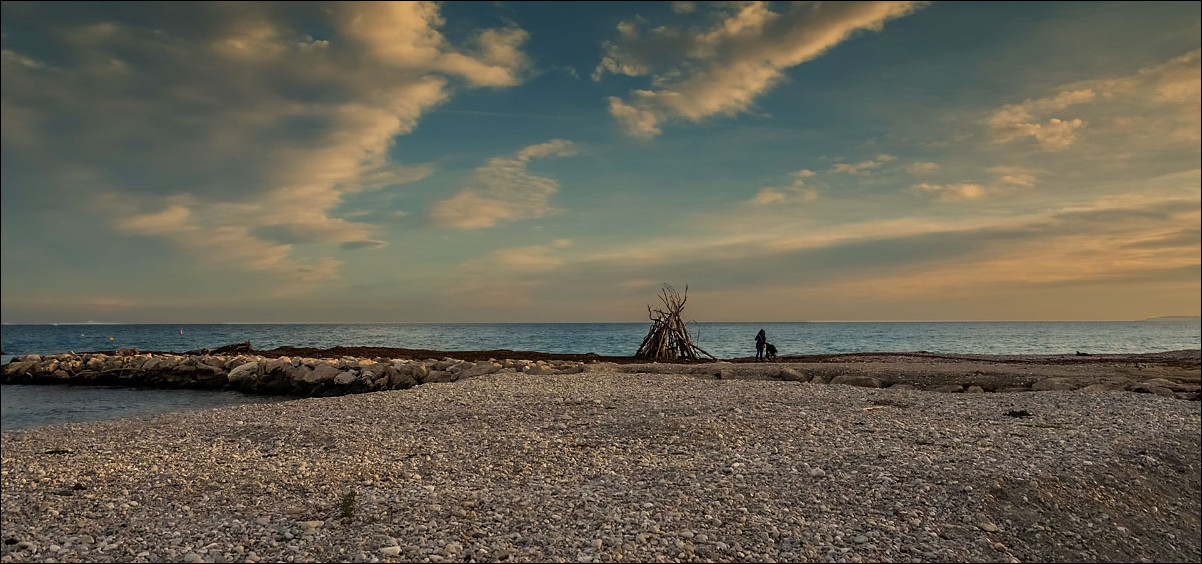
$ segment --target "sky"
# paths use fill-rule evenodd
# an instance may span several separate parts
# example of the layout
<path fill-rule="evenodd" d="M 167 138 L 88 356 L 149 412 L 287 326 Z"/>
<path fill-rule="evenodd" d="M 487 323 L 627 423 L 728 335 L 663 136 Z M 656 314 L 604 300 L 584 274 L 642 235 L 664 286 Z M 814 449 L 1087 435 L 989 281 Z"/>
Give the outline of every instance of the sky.
<path fill-rule="evenodd" d="M 661 282 L 689 288 L 688 316 L 699 321 L 1112 320 L 1199 314 L 1202 291 L 1202 94 L 1202 3 L 1083 3 L 765 2 L 561 3 L 5 3 L 1 7 L 0 321 L 5 323 L 100 322 L 185 323 L 268 322 L 642 322 Z"/>

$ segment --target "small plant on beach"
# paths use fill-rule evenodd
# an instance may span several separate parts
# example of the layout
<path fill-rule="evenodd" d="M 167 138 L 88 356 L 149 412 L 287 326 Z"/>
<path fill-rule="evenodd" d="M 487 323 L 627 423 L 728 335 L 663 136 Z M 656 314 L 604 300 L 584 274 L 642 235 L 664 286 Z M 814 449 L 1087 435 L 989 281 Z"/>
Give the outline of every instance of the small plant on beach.
<path fill-rule="evenodd" d="M 1024 410 L 1011 410 L 1006 413 L 1007 416 L 1012 417 L 1020 418 L 1021 417 L 1029 417 L 1032 415 L 1028 411 Z"/>
<path fill-rule="evenodd" d="M 356 500 L 356 493 L 352 490 L 343 495 L 340 502 L 339 507 L 340 516 L 344 519 L 351 519 L 354 515 Z"/>

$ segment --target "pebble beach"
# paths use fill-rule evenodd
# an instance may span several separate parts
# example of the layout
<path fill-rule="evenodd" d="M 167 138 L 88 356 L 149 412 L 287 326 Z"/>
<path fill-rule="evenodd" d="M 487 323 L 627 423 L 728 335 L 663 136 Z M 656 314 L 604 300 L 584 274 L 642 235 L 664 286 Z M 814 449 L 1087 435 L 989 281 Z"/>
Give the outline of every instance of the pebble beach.
<path fill-rule="evenodd" d="M 0 558 L 5 562 L 512 561 L 916 561 L 1197 561 L 1200 556 L 1200 403 L 1148 393 L 1065 391 L 965 394 L 818 384 L 807 382 L 602 370 L 575 374 L 494 373 L 452 383 L 432 383 L 406 389 L 7 432 L 2 441 Z"/>

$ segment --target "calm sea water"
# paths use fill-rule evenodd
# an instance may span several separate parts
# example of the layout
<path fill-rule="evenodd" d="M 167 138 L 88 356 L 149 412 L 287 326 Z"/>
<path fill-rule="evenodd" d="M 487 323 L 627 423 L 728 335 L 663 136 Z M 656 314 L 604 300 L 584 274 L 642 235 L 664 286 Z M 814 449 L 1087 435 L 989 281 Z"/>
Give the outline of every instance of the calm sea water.
<path fill-rule="evenodd" d="M 205 409 L 241 404 L 283 401 L 291 398 L 272 396 L 255 396 L 229 391 L 139 389 L 83 386 L 0 385 L 0 430 L 4 431 L 64 423 L 112 419 Z"/>
<path fill-rule="evenodd" d="M 647 323 L 610 323 L 602 324 L 233 324 L 205 325 L 0 325 L 0 346 L 6 354 L 0 361 L 6 363 L 14 355 L 131 348 L 182 351 L 250 341 L 255 348 L 268 349 L 284 345 L 325 348 L 339 345 L 380 346 L 448 350 L 480 350 L 503 349 L 624 356 L 634 353 L 648 329 Z M 1110 353 L 1135 353 L 1202 348 L 1202 328 L 1196 319 L 1122 322 L 750 323 L 700 323 L 690 326 L 698 345 L 720 358 L 754 356 L 754 335 L 761 327 L 783 355 L 834 353 L 927 351 L 943 353 L 1009 354 Z M 0 390 L 3 401 L 0 417 L 5 429 L 260 401 L 239 393 L 4 385 Z"/>
<path fill-rule="evenodd" d="M 146 350 L 186 350 L 215 347 L 249 340 L 257 350 L 286 345 L 324 348 L 340 345 L 380 346 L 448 350 L 480 350 L 505 349 L 563 353 L 593 353 L 616 356 L 632 355 L 648 330 L 647 323 L 606 323 L 598 324 L 229 324 L 203 325 L 0 325 L 0 346 L 6 355 L 101 350 L 130 347 Z M 1097 353 L 1131 353 L 1200 348 L 1200 324 L 1196 319 L 1128 322 L 1017 322 L 767 323 L 700 323 L 690 326 L 698 345 L 722 359 L 754 355 L 754 334 L 763 327 L 782 355 L 825 353 L 927 351 L 947 353 L 1012 354 L 1054 354 L 1078 351 Z"/>

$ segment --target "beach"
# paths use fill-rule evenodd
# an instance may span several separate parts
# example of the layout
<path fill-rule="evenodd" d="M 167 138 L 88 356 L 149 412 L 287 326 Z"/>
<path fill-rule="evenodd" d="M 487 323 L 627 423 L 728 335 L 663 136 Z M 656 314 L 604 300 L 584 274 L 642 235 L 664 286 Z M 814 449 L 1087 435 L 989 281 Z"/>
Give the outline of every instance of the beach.
<path fill-rule="evenodd" d="M 1193 561 L 1199 559 L 1200 403 L 1169 394 L 1077 389 L 1004 393 L 940 393 L 905 388 L 948 385 L 939 378 L 1000 377 L 999 366 L 1009 366 L 1008 382 L 1059 377 L 1084 385 L 1130 371 L 1187 386 L 1197 382 L 1197 350 L 1122 360 L 1078 357 L 948 359 L 859 355 L 855 361 L 796 363 L 588 364 L 577 374 L 499 372 L 403 389 L 17 431 L 3 433 L 2 561 L 787 561 Z M 841 375 L 891 379 L 892 388 L 821 384 Z M 810 378 L 788 381 L 786 368 Z"/>

